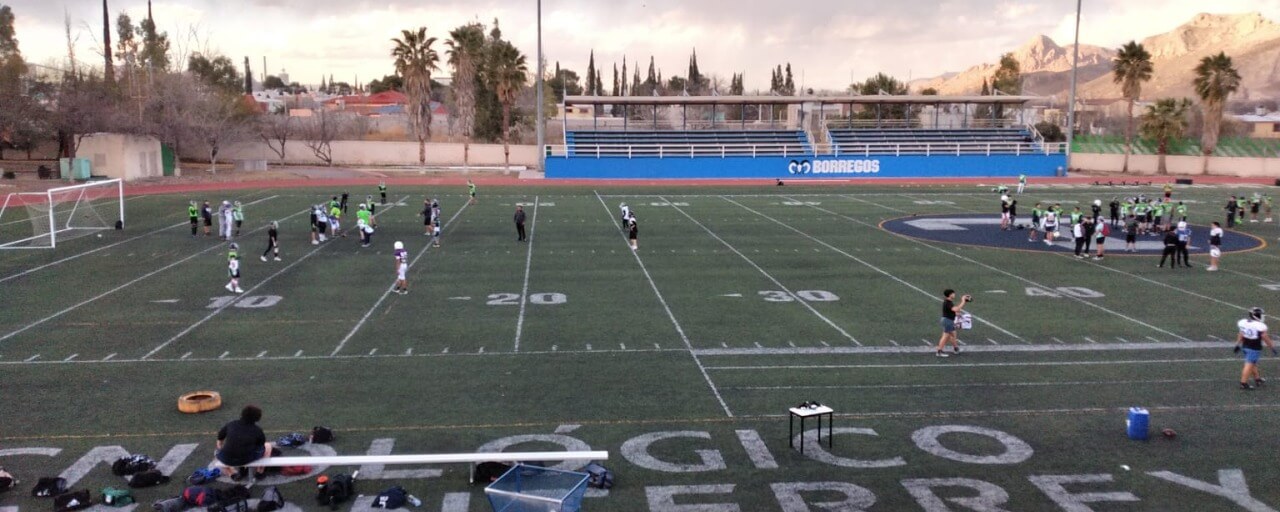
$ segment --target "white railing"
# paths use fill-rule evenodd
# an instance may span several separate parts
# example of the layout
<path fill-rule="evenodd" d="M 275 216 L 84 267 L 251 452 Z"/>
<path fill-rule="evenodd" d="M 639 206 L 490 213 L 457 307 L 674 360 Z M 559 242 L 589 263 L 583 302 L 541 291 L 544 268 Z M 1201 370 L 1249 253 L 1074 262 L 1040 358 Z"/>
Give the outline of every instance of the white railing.
<path fill-rule="evenodd" d="M 616 157 L 628 158 L 647 157 L 672 158 L 687 158 L 717 156 L 723 158 L 731 156 L 817 156 L 815 146 L 797 143 L 718 144 L 687 144 L 586 144 L 578 143 L 571 145 L 546 145 L 545 150 L 546 157 L 564 157 L 593 158 Z"/>
<path fill-rule="evenodd" d="M 1065 143 L 1038 144 L 1010 142 L 905 142 L 901 143 L 856 143 L 807 145 L 786 143 L 770 144 L 630 144 L 602 144 L 545 145 L 544 152 L 546 157 L 577 158 L 677 158 L 747 156 L 810 156 L 855 157 L 888 156 L 1031 155 L 1046 155 L 1065 154 Z"/>
<path fill-rule="evenodd" d="M 823 123 L 830 129 L 917 129 L 934 130 L 957 129 L 1012 128 L 1018 128 L 1023 125 L 1016 120 L 1008 119 L 970 118 L 966 123 L 961 120 L 949 119 L 942 119 L 935 125 L 932 119 L 923 120 L 919 119 L 908 120 L 898 119 L 883 119 L 878 121 L 873 119 L 855 119 L 851 121 L 846 118 L 839 119 L 833 118 L 826 118 Z"/>

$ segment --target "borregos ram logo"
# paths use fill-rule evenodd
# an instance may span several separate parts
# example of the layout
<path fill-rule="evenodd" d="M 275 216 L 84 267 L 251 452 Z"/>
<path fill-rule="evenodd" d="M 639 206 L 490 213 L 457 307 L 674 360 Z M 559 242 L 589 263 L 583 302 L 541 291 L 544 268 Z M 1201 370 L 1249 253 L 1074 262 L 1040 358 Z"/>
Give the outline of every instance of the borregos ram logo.
<path fill-rule="evenodd" d="M 818 174 L 862 174 L 877 173 L 881 170 L 879 160 L 864 159 L 852 160 L 820 160 L 816 161 L 804 160 L 790 160 L 788 167 L 788 172 L 793 175 Z"/>

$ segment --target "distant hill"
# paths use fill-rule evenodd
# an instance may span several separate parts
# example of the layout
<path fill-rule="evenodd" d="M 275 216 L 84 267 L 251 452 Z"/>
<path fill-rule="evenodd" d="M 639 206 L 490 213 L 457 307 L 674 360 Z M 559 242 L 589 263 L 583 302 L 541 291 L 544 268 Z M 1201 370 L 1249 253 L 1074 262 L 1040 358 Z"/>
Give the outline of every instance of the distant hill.
<path fill-rule="evenodd" d="M 1242 77 L 1242 87 L 1235 99 L 1280 99 L 1280 25 L 1256 13 L 1222 15 L 1202 13 L 1170 32 L 1145 38 L 1141 42 L 1152 55 L 1155 69 L 1152 80 L 1143 86 L 1143 98 L 1194 96 L 1192 85 L 1194 68 L 1202 57 L 1222 51 L 1232 58 Z M 1029 94 L 1065 98 L 1070 85 L 1071 47 L 1059 45 L 1046 35 L 1035 37 L 1014 51 L 1024 74 L 1024 91 Z M 1111 62 L 1115 55 L 1115 50 L 1081 43 L 1079 67 L 1079 94 L 1081 98 L 1120 98 L 1119 86 L 1112 81 Z M 970 94 L 979 92 L 983 79 L 989 79 L 998 66 L 993 63 L 984 63 L 964 71 L 913 81 L 912 90 L 934 87 L 942 94 Z"/>

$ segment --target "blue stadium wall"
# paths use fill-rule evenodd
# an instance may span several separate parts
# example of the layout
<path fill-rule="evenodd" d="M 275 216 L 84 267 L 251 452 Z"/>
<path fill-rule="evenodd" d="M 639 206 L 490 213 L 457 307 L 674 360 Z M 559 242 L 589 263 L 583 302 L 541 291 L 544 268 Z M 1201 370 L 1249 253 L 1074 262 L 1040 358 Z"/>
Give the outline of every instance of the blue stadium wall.
<path fill-rule="evenodd" d="M 757 157 L 636 158 L 546 157 L 546 178 L 651 179 L 707 179 L 782 178 L 791 179 L 955 177 L 1009 177 L 1024 174 L 1031 176 L 1053 176 L 1066 167 L 1066 155 L 1023 155 L 887 156 L 855 158 L 839 157 Z"/>

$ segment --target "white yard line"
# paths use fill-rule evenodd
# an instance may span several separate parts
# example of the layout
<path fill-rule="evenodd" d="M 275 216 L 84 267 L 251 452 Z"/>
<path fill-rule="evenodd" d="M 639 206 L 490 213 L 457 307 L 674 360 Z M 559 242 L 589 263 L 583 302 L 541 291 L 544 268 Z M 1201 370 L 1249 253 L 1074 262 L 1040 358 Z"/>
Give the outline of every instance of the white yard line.
<path fill-rule="evenodd" d="M 1052 289 L 1052 288 L 1032 280 L 991 265 L 972 259 L 956 253 L 913 238 L 892 233 L 885 232 L 907 241 L 917 244 L 971 263 L 1044 289 Z M 1160 328 L 1145 322 L 1075 296 L 1065 295 L 1065 297 L 1095 309 L 1114 315 L 1150 329 L 1184 341 L 1191 341 L 1190 339 L 1178 334 Z M 879 230 L 878 226 L 817 206 L 809 205 L 809 207 L 832 215 L 837 216 L 872 229 Z M 896 210 L 895 208 L 863 200 L 856 199 L 860 201 L 887 209 Z"/>
<path fill-rule="evenodd" d="M 165 231 L 183 226 L 188 226 L 190 222 L 182 222 L 180 223 L 161 228 L 117 242 L 73 255 L 8 276 L 0 278 L 1 283 L 27 275 L 54 266 L 88 255 L 156 234 Z M 248 203 L 244 206 L 252 205 L 279 197 L 280 196 L 271 196 Z"/>
<path fill-rule="evenodd" d="M 707 370 L 736 371 L 808 370 L 815 369 L 898 369 L 902 368 L 913 369 L 977 368 L 994 367 L 1031 367 L 1040 366 L 1047 367 L 1060 366 L 1125 365 L 1170 364 L 1187 363 L 1228 362 L 1239 363 L 1239 358 L 1197 358 L 1195 359 L 1171 359 L 1155 360 L 1151 359 L 1131 360 L 1062 361 L 993 362 L 981 363 L 961 363 L 947 362 L 931 364 L 911 364 L 907 363 L 885 364 L 809 365 L 771 365 L 749 366 L 708 366 Z"/>
<path fill-rule="evenodd" d="M 534 234 L 536 227 L 536 218 L 539 202 L 539 197 L 535 196 L 534 208 L 531 214 L 529 225 L 529 231 L 526 238 L 527 249 L 526 262 L 518 316 L 516 326 L 513 348 L 513 352 L 519 352 L 520 342 L 523 329 L 523 325 L 528 298 L 529 281 L 531 265 Z"/>
<path fill-rule="evenodd" d="M 790 296 L 790 297 L 855 344 L 862 345 L 857 339 L 816 309 L 806 301 L 802 299 L 787 287 L 744 254 L 713 231 L 683 210 L 663 197 L 658 198 L 696 224 L 731 251 L 736 254 Z"/>
<path fill-rule="evenodd" d="M 1051 344 L 1029 345 L 965 345 L 965 352 L 1013 353 L 1130 351 L 1176 349 L 1218 349 L 1224 345 L 1217 342 L 1154 342 L 1118 344 L 1079 344 L 1067 345 Z M 933 344 L 925 340 L 924 347 L 882 346 L 840 347 L 796 347 L 716 348 L 698 349 L 694 352 L 701 356 L 789 355 L 836 355 L 859 354 L 927 354 L 932 352 Z"/>
<path fill-rule="evenodd" d="M 670 320 L 688 352 L 692 358 L 716 399 L 728 417 L 734 416 L 694 349 L 690 341 L 644 264 L 637 251 L 631 251 L 638 265 Z M 597 191 L 596 196 L 613 225 L 629 248 L 629 241 L 626 234 L 622 232 L 622 226 Z M 659 345 L 654 343 L 656 351 Z"/>
<path fill-rule="evenodd" d="M 347 343 L 359 330 L 366 323 L 373 313 L 386 299 L 390 294 L 395 285 L 394 281 L 375 302 L 374 304 L 342 339 L 330 354 L 330 356 L 337 356 Z M 456 211 L 454 215 L 448 220 L 442 228 L 442 232 L 446 230 L 468 207 L 470 203 L 463 203 L 462 207 Z M 427 241 L 424 247 L 414 259 L 409 264 L 410 269 L 425 255 L 432 246 L 431 241 Z"/>
<path fill-rule="evenodd" d="M 211 251 L 225 248 L 225 244 L 220 243 L 209 247 L 139 277 L 91 298 L 85 300 L 0 337 L 0 342 L 4 341 L 30 329 L 50 321 L 74 310 L 120 291 L 146 279 L 163 272 Z M 293 214 L 280 220 L 285 220 L 294 216 L 310 212 L 309 208 Z M 247 232 L 246 236 L 255 232 L 263 230 L 266 226 Z"/>
<path fill-rule="evenodd" d="M 789 229 L 805 237 L 853 260 L 895 281 L 932 299 L 936 299 L 937 295 L 920 288 L 876 266 L 830 244 L 765 214 L 741 204 L 727 197 L 721 197 L 725 200 L 755 214 Z M 1025 341 L 1024 338 L 978 316 L 971 313 L 973 318 L 987 324 L 1005 334 L 1021 341 Z M 793 198 L 787 197 L 786 200 L 795 201 Z"/>
<path fill-rule="evenodd" d="M 806 385 L 784 386 L 752 386 L 724 387 L 728 390 L 782 390 L 827 389 L 862 390 L 956 388 L 976 388 L 1035 387 L 1080 386 L 1124 385 L 1145 384 L 1169 384 L 1219 382 L 1224 382 L 1222 378 L 1204 378 L 1202 379 L 1162 379 L 1140 380 L 1096 381 L 1025 382 L 960 383 L 934 384 L 895 384 L 873 385 Z"/>
<path fill-rule="evenodd" d="M 233 305 L 237 301 L 228 301 L 204 317 L 145 354 L 140 358 L 145 360 L 196 329 Z M 332 243 L 328 243 L 317 246 L 309 252 L 272 274 L 268 276 L 254 286 L 244 292 L 241 296 L 250 296 L 256 290 L 264 286 L 276 278 L 302 263 L 326 247 L 340 243 L 335 239 Z M 392 204 L 381 210 L 375 217 L 397 206 Z M 343 231 L 345 232 L 355 229 L 354 225 Z M 401 201 L 409 197 L 405 196 Z"/>

